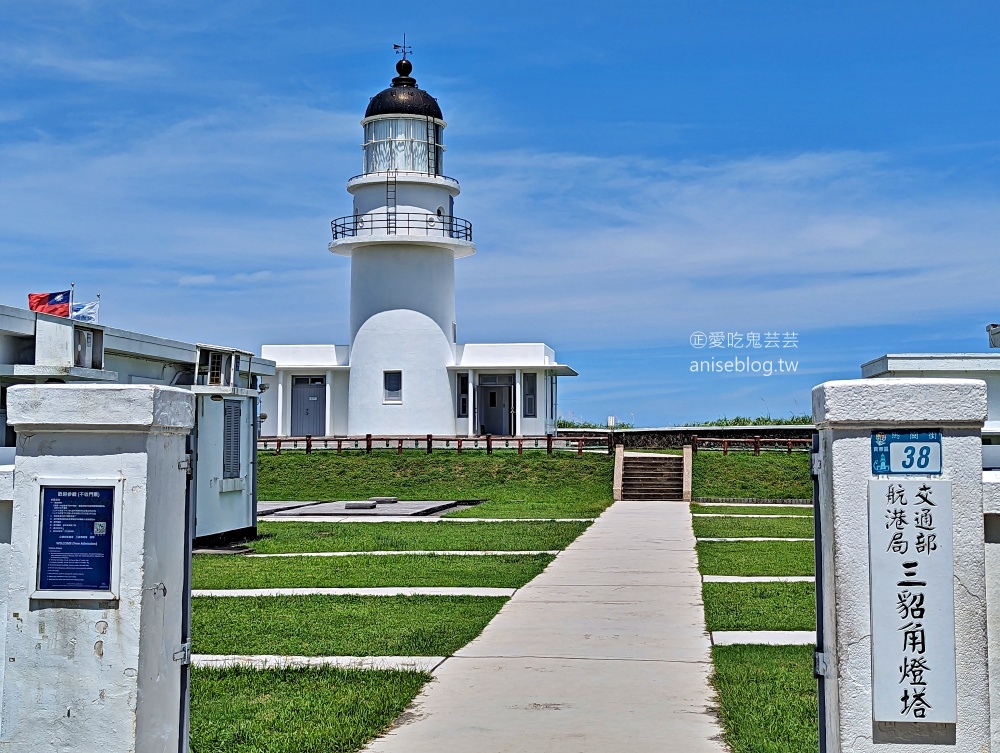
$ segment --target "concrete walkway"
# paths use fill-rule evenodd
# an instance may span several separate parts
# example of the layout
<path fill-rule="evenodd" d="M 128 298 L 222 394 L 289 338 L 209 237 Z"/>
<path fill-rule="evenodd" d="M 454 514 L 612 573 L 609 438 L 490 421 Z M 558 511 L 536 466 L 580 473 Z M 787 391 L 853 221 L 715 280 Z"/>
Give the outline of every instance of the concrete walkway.
<path fill-rule="evenodd" d="M 722 753 L 721 731 L 712 712 L 712 695 L 708 682 L 711 666 L 690 515 L 686 502 L 617 501 L 539 576 L 515 594 L 479 637 L 443 663 L 396 728 L 366 748 L 371 753 L 507 753 L 514 751 L 660 753 L 669 749 L 689 753 Z"/>

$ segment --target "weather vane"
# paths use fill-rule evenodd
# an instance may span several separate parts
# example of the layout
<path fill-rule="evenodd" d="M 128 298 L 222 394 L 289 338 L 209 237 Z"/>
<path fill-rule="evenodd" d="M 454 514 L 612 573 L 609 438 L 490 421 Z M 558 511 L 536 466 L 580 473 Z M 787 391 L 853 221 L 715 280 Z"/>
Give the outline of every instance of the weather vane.
<path fill-rule="evenodd" d="M 403 60 L 407 59 L 407 55 L 412 53 L 412 46 L 406 45 L 406 36 L 404 32 L 403 39 L 403 44 L 394 44 L 393 47 L 396 54 L 401 54 Z"/>

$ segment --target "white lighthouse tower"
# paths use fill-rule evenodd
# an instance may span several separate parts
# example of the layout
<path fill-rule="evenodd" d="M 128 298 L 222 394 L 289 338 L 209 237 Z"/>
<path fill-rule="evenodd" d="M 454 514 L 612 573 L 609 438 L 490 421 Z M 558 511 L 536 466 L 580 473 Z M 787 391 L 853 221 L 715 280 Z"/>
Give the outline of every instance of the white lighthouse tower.
<path fill-rule="evenodd" d="M 543 342 L 457 343 L 454 260 L 474 254 L 471 223 L 455 216 L 453 203 L 460 191 L 458 181 L 443 175 L 443 133 L 446 125 L 436 99 L 418 87 L 405 53 L 390 86 L 371 98 L 364 116 L 363 173 L 348 180 L 347 189 L 353 198 L 353 212 L 332 222 L 333 239 L 328 250 L 351 258 L 350 345 L 292 344 L 262 345 L 262 356 L 276 362 L 276 376 L 263 381 L 270 389 L 261 396 L 261 436 L 324 437 L 477 436 L 540 436 L 557 431 L 557 378 L 576 375 L 575 370 L 557 361 L 555 351 Z"/>
<path fill-rule="evenodd" d="M 445 123 L 437 100 L 418 87 L 405 51 L 390 86 L 371 99 L 364 116 L 363 173 L 348 180 L 347 190 L 353 197 L 353 214 L 334 220 L 331 252 L 351 257 L 351 279 L 348 434 L 454 434 L 454 396 L 448 369 L 457 362 L 454 260 L 475 253 L 470 222 L 454 217 L 454 200 L 461 190 L 457 181 L 442 174 Z"/>

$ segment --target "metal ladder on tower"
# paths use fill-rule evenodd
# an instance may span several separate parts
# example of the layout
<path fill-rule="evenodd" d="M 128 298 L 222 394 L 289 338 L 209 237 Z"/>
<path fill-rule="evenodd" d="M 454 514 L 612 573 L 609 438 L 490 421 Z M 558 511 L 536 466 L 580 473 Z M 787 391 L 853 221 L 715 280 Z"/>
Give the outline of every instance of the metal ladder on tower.
<path fill-rule="evenodd" d="M 433 175 L 437 175 L 437 158 L 436 125 L 431 116 L 426 116 L 427 152 L 427 162 L 428 174 Z"/>
<path fill-rule="evenodd" d="M 397 179 L 395 170 L 390 170 L 387 175 L 386 182 L 386 231 L 388 235 L 392 235 L 396 234 L 397 219 L 396 215 L 397 203 Z"/>

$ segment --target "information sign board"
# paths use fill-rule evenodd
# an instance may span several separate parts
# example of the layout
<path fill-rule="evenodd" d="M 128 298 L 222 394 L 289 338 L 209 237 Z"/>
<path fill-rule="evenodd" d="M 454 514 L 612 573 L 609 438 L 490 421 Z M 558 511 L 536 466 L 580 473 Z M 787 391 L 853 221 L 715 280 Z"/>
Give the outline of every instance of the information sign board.
<path fill-rule="evenodd" d="M 73 591 L 106 592 L 112 591 L 115 488 L 90 486 L 72 487 L 43 486 L 41 490 L 42 498 L 42 509 L 39 545 L 38 591 Z"/>
<path fill-rule="evenodd" d="M 877 722 L 914 722 L 955 723 L 957 718 L 954 594 L 952 539 L 952 481 L 924 479 L 869 480 L 869 524 L 873 718 Z"/>
<path fill-rule="evenodd" d="M 871 439 L 871 459 L 873 475 L 941 475 L 941 432 L 937 430 L 898 430 L 892 431 L 874 430 Z"/>

